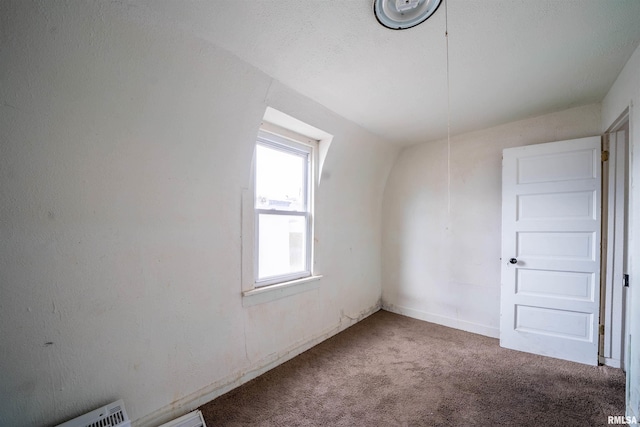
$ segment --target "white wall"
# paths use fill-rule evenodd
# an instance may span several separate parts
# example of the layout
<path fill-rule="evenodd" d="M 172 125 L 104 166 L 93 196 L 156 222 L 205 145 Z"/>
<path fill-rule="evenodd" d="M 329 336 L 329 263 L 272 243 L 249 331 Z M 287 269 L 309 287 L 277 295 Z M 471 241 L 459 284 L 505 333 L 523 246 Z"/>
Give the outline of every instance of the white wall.
<path fill-rule="evenodd" d="M 396 150 L 362 129 L 297 94 L 223 50 L 173 30 L 131 21 L 119 11 L 136 5 L 107 2 L 0 2 L 0 397 L 0 424 L 15 426 L 55 424 L 122 397 L 131 418 L 150 426 L 184 411 L 286 359 L 354 322 L 345 316 L 356 318 L 377 310 L 381 291 L 380 270 L 382 193 Z M 250 165 L 257 128 L 268 105 L 335 135 L 317 194 L 316 269 L 325 276 L 316 288 L 281 299 L 242 307 L 240 214 L 242 188 L 249 187 Z"/>
<path fill-rule="evenodd" d="M 640 47 L 638 47 L 623 69 L 602 103 L 602 122 L 601 131 L 606 131 L 624 111 L 629 106 L 629 114 L 631 154 L 630 165 L 631 176 L 630 199 L 630 227 L 629 234 L 630 262 L 628 267 L 631 278 L 630 295 L 630 320 L 631 346 L 629 356 L 629 369 L 627 375 L 627 415 L 640 418 L 640 316 L 638 311 L 640 307 L 640 293 L 637 289 L 640 284 L 636 276 L 640 273 L 640 262 L 633 254 L 640 254 L 640 241 L 637 237 L 637 229 L 640 222 L 640 187 L 638 183 L 640 179 L 640 158 L 637 154 L 640 150 L 640 96 Z"/>
<path fill-rule="evenodd" d="M 447 141 L 442 140 L 409 147 L 402 151 L 394 165 L 385 189 L 383 207 L 383 307 L 391 311 L 449 326 L 494 337 L 499 335 L 501 224 L 501 156 L 504 148 L 596 135 L 600 133 L 600 105 L 596 104 L 571 109 L 458 136 L 451 139 L 451 161 L 450 214 L 447 183 Z"/>

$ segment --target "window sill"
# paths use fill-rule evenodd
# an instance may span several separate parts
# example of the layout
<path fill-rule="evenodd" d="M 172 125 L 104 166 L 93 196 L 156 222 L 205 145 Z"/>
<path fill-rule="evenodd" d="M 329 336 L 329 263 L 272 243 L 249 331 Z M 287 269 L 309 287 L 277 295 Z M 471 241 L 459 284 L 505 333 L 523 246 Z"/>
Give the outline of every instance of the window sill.
<path fill-rule="evenodd" d="M 246 307 L 268 302 L 315 289 L 319 287 L 319 280 L 324 276 L 320 275 L 312 276 L 281 283 L 266 286 L 242 292 L 242 305 Z"/>

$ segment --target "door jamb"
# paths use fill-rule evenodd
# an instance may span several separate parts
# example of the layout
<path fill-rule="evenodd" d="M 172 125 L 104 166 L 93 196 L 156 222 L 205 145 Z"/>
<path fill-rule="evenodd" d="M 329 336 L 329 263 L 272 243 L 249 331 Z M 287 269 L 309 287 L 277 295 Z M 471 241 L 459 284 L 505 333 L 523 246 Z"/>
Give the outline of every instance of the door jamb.
<path fill-rule="evenodd" d="M 600 336 L 599 361 L 605 365 L 624 369 L 627 362 L 625 353 L 628 343 L 628 334 L 626 330 L 628 313 L 627 300 L 627 289 L 623 288 L 622 277 L 627 273 L 628 249 L 629 163 L 630 156 L 629 131 L 629 111 L 628 107 L 604 134 L 603 150 L 609 150 L 609 160 L 603 168 L 602 238 L 601 299 L 601 322 L 603 332 Z M 624 141 L 609 137 L 622 130 L 626 130 Z"/>

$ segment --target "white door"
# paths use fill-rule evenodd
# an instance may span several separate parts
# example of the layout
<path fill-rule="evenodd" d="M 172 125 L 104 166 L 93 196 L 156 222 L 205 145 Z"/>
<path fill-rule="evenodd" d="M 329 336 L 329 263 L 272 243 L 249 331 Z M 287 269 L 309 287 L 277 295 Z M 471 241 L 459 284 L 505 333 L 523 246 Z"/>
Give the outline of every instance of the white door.
<path fill-rule="evenodd" d="M 500 342 L 502 347 L 594 365 L 598 363 L 600 255 L 601 224 L 601 140 L 600 136 L 507 149 L 503 153 L 502 246 L 502 272 Z"/>

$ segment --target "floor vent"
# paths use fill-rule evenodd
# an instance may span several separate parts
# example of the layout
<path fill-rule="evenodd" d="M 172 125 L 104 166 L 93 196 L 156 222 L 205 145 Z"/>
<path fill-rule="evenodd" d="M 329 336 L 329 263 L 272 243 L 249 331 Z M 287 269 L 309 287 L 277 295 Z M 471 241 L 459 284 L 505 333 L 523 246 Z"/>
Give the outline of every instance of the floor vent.
<path fill-rule="evenodd" d="M 123 400 L 119 400 L 114 402 L 61 424 L 55 427 L 130 427 L 131 424 L 125 410 Z"/>
<path fill-rule="evenodd" d="M 162 425 L 161 427 L 206 427 L 202 414 L 200 410 L 196 410 L 183 416 L 179 418 Z"/>

